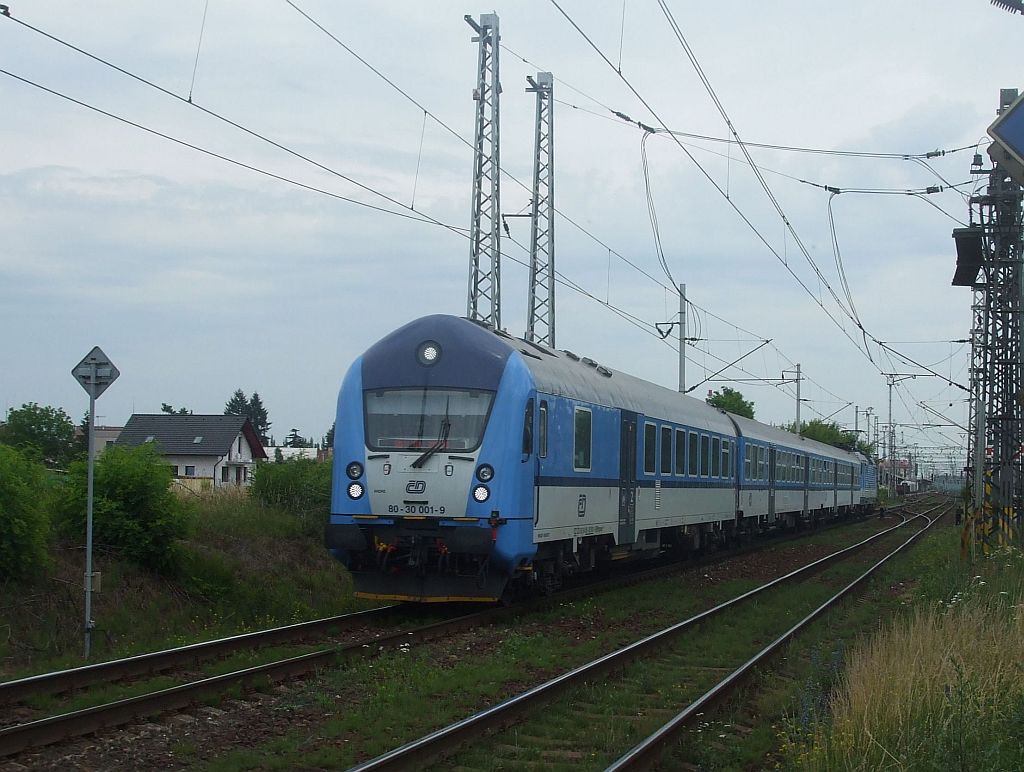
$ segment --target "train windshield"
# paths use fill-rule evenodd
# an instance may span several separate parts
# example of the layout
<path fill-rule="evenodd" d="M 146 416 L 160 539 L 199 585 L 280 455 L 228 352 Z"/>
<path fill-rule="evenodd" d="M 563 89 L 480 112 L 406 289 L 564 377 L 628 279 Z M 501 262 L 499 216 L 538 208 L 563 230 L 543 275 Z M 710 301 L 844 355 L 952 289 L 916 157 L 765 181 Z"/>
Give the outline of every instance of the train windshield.
<path fill-rule="evenodd" d="M 494 391 L 432 388 L 421 387 L 381 390 L 367 390 L 364 394 L 366 438 L 367 446 L 374 450 L 410 450 L 425 449 L 470 451 L 476 449 L 482 440 L 494 395 Z"/>

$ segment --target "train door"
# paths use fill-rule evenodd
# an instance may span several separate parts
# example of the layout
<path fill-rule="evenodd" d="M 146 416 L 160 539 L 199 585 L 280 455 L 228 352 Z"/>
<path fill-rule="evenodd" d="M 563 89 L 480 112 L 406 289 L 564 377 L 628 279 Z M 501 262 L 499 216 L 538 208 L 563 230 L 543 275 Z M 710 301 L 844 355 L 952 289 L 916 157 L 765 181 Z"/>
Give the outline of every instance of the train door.
<path fill-rule="evenodd" d="M 775 447 L 769 447 L 768 464 L 768 522 L 771 523 L 775 521 L 775 494 L 776 472 L 776 465 L 777 451 Z"/>
<path fill-rule="evenodd" d="M 636 539 L 635 527 L 636 509 L 637 457 L 637 413 L 623 410 L 621 414 L 620 443 L 619 517 L 619 530 L 617 543 L 621 545 L 634 543 Z"/>
<path fill-rule="evenodd" d="M 809 507 L 809 493 L 811 482 L 811 461 L 809 456 L 805 454 L 802 457 L 803 478 L 802 485 L 802 491 L 803 499 L 801 515 L 805 517 L 807 515 Z"/>

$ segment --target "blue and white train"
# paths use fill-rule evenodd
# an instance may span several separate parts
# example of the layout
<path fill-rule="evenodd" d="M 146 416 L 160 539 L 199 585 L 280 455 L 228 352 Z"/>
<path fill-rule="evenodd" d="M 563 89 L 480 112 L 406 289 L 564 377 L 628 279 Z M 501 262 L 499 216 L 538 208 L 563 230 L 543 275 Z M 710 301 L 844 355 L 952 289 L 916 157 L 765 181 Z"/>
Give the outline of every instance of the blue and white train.
<path fill-rule="evenodd" d="M 462 318 L 437 314 L 411 322 L 378 342 L 351 366 L 338 397 L 331 513 L 326 530 L 326 547 L 350 568 L 359 597 L 410 601 L 493 601 L 520 587 L 552 590 L 569 573 L 591 570 L 607 562 L 699 547 L 770 528 L 869 509 L 877 496 L 875 470 L 865 457 L 794 435 L 724 411 L 568 352 L 551 350 Z"/>

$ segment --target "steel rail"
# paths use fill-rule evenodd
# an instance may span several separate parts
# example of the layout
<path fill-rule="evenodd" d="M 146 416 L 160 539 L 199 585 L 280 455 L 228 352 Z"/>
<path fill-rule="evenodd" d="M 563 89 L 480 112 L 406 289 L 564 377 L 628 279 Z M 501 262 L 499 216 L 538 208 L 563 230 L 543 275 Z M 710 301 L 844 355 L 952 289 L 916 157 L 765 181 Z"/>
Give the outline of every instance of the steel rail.
<path fill-rule="evenodd" d="M 767 660 L 800 631 L 859 587 L 877 570 L 905 549 L 948 513 L 948 511 L 932 519 L 924 514 L 915 516 L 929 519 L 929 523 L 822 604 L 675 716 L 608 767 L 606 772 L 622 772 L 626 770 L 647 769 L 657 762 L 667 745 L 676 739 L 681 730 L 714 704 L 732 694 L 752 673 L 753 669 Z"/>
<path fill-rule="evenodd" d="M 41 746 L 126 723 L 138 718 L 185 707 L 202 697 L 223 692 L 226 687 L 237 684 L 248 685 L 259 679 L 277 680 L 364 657 L 374 656 L 383 648 L 394 648 L 402 643 L 427 641 L 444 635 L 476 627 L 490 613 L 507 609 L 491 609 L 481 614 L 475 613 L 433 623 L 410 630 L 401 631 L 336 646 L 191 682 L 145 694 L 0 729 L 0 757 L 11 755 L 31 747 Z"/>
<path fill-rule="evenodd" d="M 331 629 L 340 625 L 355 624 L 394 612 L 396 607 L 387 606 L 231 636 L 74 668 L 35 675 L 0 683 L 0 704 L 13 702 L 30 695 L 59 693 L 98 682 L 106 682 L 141 674 L 151 674 L 182 664 L 210 658 L 243 649 L 296 640 Z"/>
<path fill-rule="evenodd" d="M 0 705 L 12 703 L 30 696 L 61 693 L 100 682 L 107 683 L 137 675 L 148 675 L 164 671 L 177 666 L 257 647 L 298 640 L 327 631 L 335 627 L 399 613 L 401 605 L 392 605 L 210 640 L 138 655 L 0 682 Z M 764 540 L 756 545 L 711 554 L 699 558 L 571 588 L 559 594 L 560 600 L 571 600 L 581 594 L 599 592 L 650 579 L 748 553 L 802 536 L 798 535 Z M 833 527 L 848 521 L 837 521 L 824 527 Z"/>
<path fill-rule="evenodd" d="M 905 526 L 905 522 L 879 532 L 857 543 L 808 564 L 714 607 L 581 666 L 450 725 L 351 768 L 350 772 L 409 769 L 434 759 L 470 738 L 495 727 L 509 724 L 522 715 L 582 682 L 626 665 L 650 649 L 663 645 L 682 632 L 770 589 L 804 574 L 817 570 L 839 558 L 863 547 L 872 541 Z"/>
<path fill-rule="evenodd" d="M 670 565 L 587 584 L 543 598 L 509 607 L 497 607 L 407 630 L 358 641 L 175 686 L 130 698 L 15 725 L 0 729 L 0 758 L 22 751 L 124 724 L 136 719 L 185 707 L 203 697 L 223 692 L 227 687 L 237 684 L 247 685 L 261 678 L 276 680 L 374 655 L 384 648 L 393 648 L 403 642 L 420 642 L 533 612 L 551 605 L 665 576 L 703 566 L 807 535 L 802 534 L 769 540 L 755 548 L 747 547 Z M 96 673 L 95 668 L 127 661 L 126 659 L 46 675 L 58 676 L 78 671 Z M 205 643 L 222 644 L 230 649 L 230 642 L 260 633 L 251 633 Z M 856 548 L 903 525 L 881 531 L 848 549 Z M 356 614 L 380 613 L 400 607 L 381 607 Z M 157 652 L 152 655 L 139 655 L 139 660 L 165 653 Z M 817 562 L 829 560 L 841 553 L 835 553 Z M 29 682 L 40 676 L 20 680 Z M 195 644 L 183 650 L 205 645 Z"/>

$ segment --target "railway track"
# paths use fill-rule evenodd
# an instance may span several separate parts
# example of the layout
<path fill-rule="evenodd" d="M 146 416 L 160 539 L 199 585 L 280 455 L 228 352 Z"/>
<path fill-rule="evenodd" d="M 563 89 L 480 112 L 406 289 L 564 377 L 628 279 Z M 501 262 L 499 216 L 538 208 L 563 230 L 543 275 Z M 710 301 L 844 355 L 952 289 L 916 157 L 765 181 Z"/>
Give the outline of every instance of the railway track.
<path fill-rule="evenodd" d="M 96 706 L 34 720 L 0 729 L 0 757 L 127 723 L 159 713 L 180 709 L 239 685 L 245 688 L 268 681 L 277 681 L 376 655 L 379 651 L 431 640 L 541 610 L 551 605 L 688 570 L 794 539 L 800 535 L 778 538 L 757 547 L 721 552 L 695 561 L 659 567 L 582 586 L 548 598 L 507 608 L 492 608 L 401 631 L 376 635 L 256 666 L 193 681 Z M 29 695 L 57 692 L 195 663 L 199 659 L 221 656 L 244 648 L 310 637 L 343 627 L 382 620 L 397 612 L 395 606 L 242 635 L 19 680 L 0 685 L 0 702 L 21 699 Z"/>
<path fill-rule="evenodd" d="M 642 660 L 666 679 L 693 668 L 691 658 L 670 648 L 683 635 L 783 584 L 821 572 L 834 563 L 880 541 L 921 517 L 927 524 L 883 557 L 755 654 L 697 696 L 686 708 L 679 712 L 645 702 L 635 705 L 628 702 L 608 716 L 603 708 L 583 701 L 560 712 L 590 723 L 606 721 L 608 726 L 598 733 L 602 739 L 616 736 L 616 727 L 636 725 L 635 716 L 671 713 L 671 717 L 660 727 L 630 749 L 623 745 L 624 754 L 612 764 L 615 769 L 647 768 L 686 725 L 742 684 L 747 676 L 803 628 L 863 584 L 881 566 L 912 543 L 938 519 L 924 514 L 909 515 L 902 523 L 851 546 L 788 573 L 721 604 L 560 675 L 504 701 L 353 768 L 362 772 L 369 770 L 414 769 L 444 757 L 447 764 L 466 769 L 477 768 L 479 759 L 462 760 L 457 751 L 470 741 L 536 717 L 543 707 L 546 720 L 555 721 L 549 709 L 553 703 L 570 699 L 586 684 L 602 679 L 602 689 L 616 688 L 613 673 L 622 673 L 629 664 Z M 488 747 L 488 764 L 500 762 L 502 768 L 527 768 L 536 763 L 586 764 L 587 757 L 578 746 L 568 750 L 547 738 L 527 735 L 521 744 L 518 731 L 514 737 L 505 736 L 489 737 L 486 746 L 477 742 L 476 747 Z M 524 744 L 538 743 L 528 761 L 519 757 Z M 692 672 L 680 677 L 691 680 Z"/>

